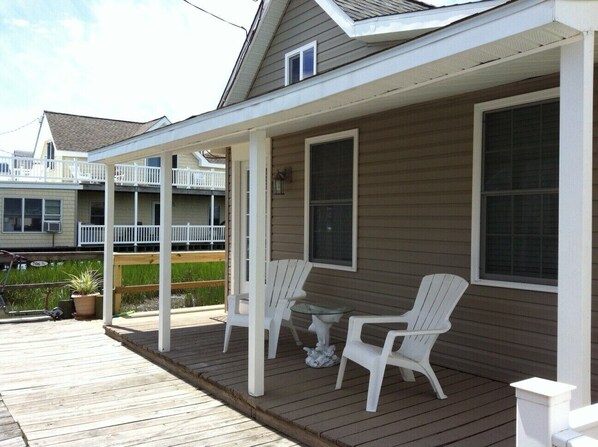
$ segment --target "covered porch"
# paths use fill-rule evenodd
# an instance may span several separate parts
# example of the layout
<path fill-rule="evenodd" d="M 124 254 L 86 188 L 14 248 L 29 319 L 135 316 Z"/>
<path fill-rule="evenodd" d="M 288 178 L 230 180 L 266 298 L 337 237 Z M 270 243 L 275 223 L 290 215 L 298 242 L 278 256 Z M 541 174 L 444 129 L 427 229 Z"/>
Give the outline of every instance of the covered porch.
<path fill-rule="evenodd" d="M 365 155 L 388 149 L 392 157 L 404 150 L 416 168 L 384 173 L 379 191 L 364 198 L 364 181 L 355 187 L 361 202 L 355 206 L 356 234 L 371 244 L 367 253 L 354 237 L 354 268 L 342 272 L 320 269 L 309 291 L 318 298 L 326 295 L 356 304 L 357 313 L 398 313 L 409 293 L 422 275 L 411 266 L 449 269 L 467 278 L 472 285 L 466 306 L 456 312 L 459 323 L 443 351 L 442 365 L 451 368 L 460 357 L 462 369 L 515 379 L 523 367 L 532 372 L 540 365 L 541 373 L 577 386 L 572 404 L 577 408 L 591 401 L 592 172 L 595 47 L 594 29 L 598 19 L 598 9 L 593 2 L 525 0 L 511 3 L 313 78 L 96 151 L 90 158 L 108 163 L 107 172 L 113 171 L 115 164 L 133 157 L 162 156 L 162 170 L 169 170 L 171 154 L 181 150 L 224 149 L 241 172 L 246 161 L 250 196 L 236 189 L 234 167 L 228 187 L 231 210 L 247 202 L 247 213 L 230 214 L 227 236 L 231 293 L 237 293 L 238 268 L 247 260 L 250 326 L 247 337 L 226 355 L 220 354 L 223 326 L 190 322 L 178 328 L 170 313 L 170 270 L 167 262 L 160 262 L 160 317 L 148 332 L 137 329 L 127 337 L 149 347 L 142 350 L 157 359 L 184 358 L 192 367 L 188 375 L 209 378 L 214 371 L 225 371 L 220 382 L 234 384 L 229 393 L 266 419 L 279 403 L 259 406 L 255 403 L 288 399 L 301 404 L 303 417 L 315 414 L 317 439 L 324 439 L 339 427 L 325 425 L 327 409 L 314 413 L 311 401 L 321 395 L 335 396 L 327 403 L 341 413 L 334 418 L 348 430 L 360 430 L 343 411 L 351 406 L 363 432 L 369 432 L 374 439 L 345 433 L 334 440 L 357 439 L 354 445 L 377 440 L 383 429 L 405 425 L 395 423 L 406 400 L 401 398 L 411 385 L 398 382 L 402 392 L 380 406 L 389 408 L 367 416 L 358 397 L 366 393 L 366 375 L 353 367 L 347 373 L 352 385 L 333 393 L 322 393 L 323 384 L 335 374 L 321 370 L 299 373 L 291 367 L 286 377 L 285 365 L 302 365 L 300 349 L 283 347 L 277 360 L 264 361 L 264 277 L 267 258 L 305 257 L 303 238 L 305 159 L 301 149 L 309 137 L 354 129 L 360 130 L 359 181 L 367 179 L 362 164 Z M 481 117 L 485 103 L 499 111 L 501 99 L 508 96 L 527 103 L 559 98 L 558 224 L 558 287 L 554 284 L 506 284 L 479 277 L 479 217 L 480 151 L 482 128 L 475 117 Z M 457 202 L 428 218 L 437 222 L 458 221 L 459 229 L 447 224 L 439 242 L 456 248 L 425 253 L 409 228 L 402 233 L 410 258 L 400 258 L 396 250 L 385 258 L 378 253 L 386 247 L 378 227 L 368 223 L 364 204 L 369 198 L 370 208 L 400 174 L 414 185 L 432 159 L 438 171 L 453 173 L 447 184 L 444 177 L 427 177 L 426 190 L 413 188 L 407 213 L 425 203 L 443 205 L 443 193 L 452 187 L 460 194 Z M 429 396 L 428 408 L 417 413 L 412 422 L 419 424 L 433 414 L 429 427 L 443 427 L 442 437 L 464 426 L 480 426 L 484 393 L 465 380 L 447 402 L 437 402 L 432 395 L 416 392 L 413 399 Z M 287 203 L 276 208 L 267 187 L 271 173 L 283 168 L 294 162 L 295 195 L 289 194 Z M 395 128 L 425 108 L 426 139 L 413 135 L 410 147 L 396 148 L 387 142 L 406 141 L 410 134 L 394 134 Z M 161 208 L 161 259 L 169 260 L 171 215 L 168 205 Z M 368 295 L 338 290 L 357 284 L 367 293 L 375 281 L 392 285 L 392 293 L 382 289 L 373 305 Z M 491 407 L 514 396 L 510 390 L 492 398 L 485 421 L 492 424 L 510 411 L 508 406 L 497 411 Z M 113 220 L 114 210 L 109 208 L 114 187 L 109 174 L 106 189 L 106 222 Z M 381 166 L 396 167 L 381 156 L 369 165 L 370 179 L 376 177 Z M 162 203 L 169 204 L 173 184 L 161 182 Z M 380 210 L 398 200 L 395 196 L 378 202 L 379 219 L 387 217 Z M 455 147 L 435 159 L 448 134 Z M 111 272 L 111 247 L 106 246 L 105 272 Z M 287 233 L 286 211 L 298 224 Z M 237 228 L 245 223 L 248 227 L 247 238 L 238 237 Z M 454 397 L 470 388 L 475 396 L 459 400 Z M 307 432 L 308 424 L 293 424 L 298 433 Z M 454 415 L 469 414 L 473 419 L 461 423 Z M 359 404 L 342 405 L 343 398 L 359 400 Z M 305 383 L 316 384 L 309 399 Z M 392 432 L 406 444 L 414 439 Z M 110 290 L 112 278 L 106 273 L 104 284 Z M 109 241 L 114 229 L 108 224 L 105 232 Z M 105 302 L 104 315 L 112 314 L 109 302 Z M 455 104 L 462 107 L 454 124 Z M 378 273 L 386 264 L 397 269 Z M 493 429 L 504 430 L 510 418 Z M 115 325 L 110 317 L 105 318 L 106 326 Z M 456 138 L 449 131 L 462 131 Z M 386 119 L 386 128 L 376 127 Z"/>
<path fill-rule="evenodd" d="M 222 308 L 203 312 L 176 313 L 172 315 L 172 350 L 160 353 L 157 340 L 158 316 L 114 319 L 112 326 L 105 326 L 106 333 L 126 346 L 260 422 L 272 427 L 297 440 L 312 446 L 386 446 L 390 445 L 413 446 L 513 446 L 515 441 L 515 391 L 508 384 L 445 368 L 435 368 L 449 399 L 438 401 L 427 380 L 419 374 L 412 383 L 402 381 L 397 368 L 389 369 L 384 381 L 378 411 L 374 413 L 364 412 L 368 380 L 367 370 L 353 364 L 348 367 L 343 388 L 335 392 L 334 386 L 338 367 L 316 369 L 306 366 L 304 351 L 295 345 L 289 330 L 282 330 L 277 358 L 267 362 L 265 369 L 266 384 L 264 397 L 251 397 L 247 391 L 247 330 L 234 330 L 228 353 L 222 354 L 225 315 Z M 316 342 L 314 333 L 299 332 L 305 346 L 311 346 Z M 333 340 L 340 351 L 343 342 Z"/>

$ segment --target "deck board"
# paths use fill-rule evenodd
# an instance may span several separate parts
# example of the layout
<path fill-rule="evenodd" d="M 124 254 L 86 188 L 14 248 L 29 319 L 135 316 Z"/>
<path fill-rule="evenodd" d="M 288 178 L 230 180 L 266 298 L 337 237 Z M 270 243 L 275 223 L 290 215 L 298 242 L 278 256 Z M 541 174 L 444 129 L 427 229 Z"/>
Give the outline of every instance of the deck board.
<path fill-rule="evenodd" d="M 174 314 L 171 321 L 172 328 L 171 353 L 159 353 L 157 349 L 157 317 L 116 319 L 114 326 L 106 328 L 107 333 L 134 350 L 223 399 L 240 410 L 307 444 L 317 446 L 442 446 L 446 445 L 472 447 L 515 445 L 515 392 L 508 384 L 441 367 L 434 368 L 449 399 L 438 400 L 424 376 L 416 375 L 416 382 L 403 382 L 397 368 L 387 368 L 377 413 L 365 412 L 369 372 L 349 361 L 341 391 L 334 389 L 338 368 L 311 369 L 305 365 L 303 348 L 296 346 L 289 332 L 283 328 L 280 338 L 277 358 L 265 362 L 265 395 L 257 399 L 247 394 L 247 330 L 239 327 L 233 330 L 228 353 L 221 353 L 225 326 L 222 321 L 222 311 Z M 313 334 L 303 332 L 299 334 L 307 347 L 316 342 Z M 342 343 L 337 340 L 337 350 L 342 350 Z"/>
<path fill-rule="evenodd" d="M 0 374 L 0 447 L 117 445 L 122 446 L 235 445 L 256 446 L 268 443 L 284 446 L 300 445 L 295 441 L 243 414 L 124 347 L 118 342 L 106 336 L 99 321 L 89 322 L 71 320 L 67 321 L 0 325 Z M 182 358 L 189 360 L 194 358 L 191 348 Z M 151 335 L 145 334 L 148 346 L 155 345 Z M 150 331 L 151 322 L 141 326 Z M 187 343 L 192 347 L 194 342 L 191 338 Z M 28 444 L 23 440 L 22 433 L 26 436 Z M 138 332 L 141 339 L 144 332 Z"/>

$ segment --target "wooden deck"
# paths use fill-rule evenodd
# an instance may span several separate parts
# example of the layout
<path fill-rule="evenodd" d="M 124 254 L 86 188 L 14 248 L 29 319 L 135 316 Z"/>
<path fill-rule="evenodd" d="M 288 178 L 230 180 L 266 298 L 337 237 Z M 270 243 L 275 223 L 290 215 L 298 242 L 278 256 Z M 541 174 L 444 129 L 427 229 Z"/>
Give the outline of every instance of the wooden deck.
<path fill-rule="evenodd" d="M 217 446 L 299 445 L 297 443 L 247 417 L 133 352 L 106 336 L 99 321 L 87 322 L 70 320 L 66 321 L 0 325 L 0 447 L 43 446 Z"/>
<path fill-rule="evenodd" d="M 334 391 L 338 367 L 315 369 L 305 366 L 303 350 L 295 345 L 288 331 L 283 329 L 276 359 L 266 361 L 265 395 L 257 399 L 247 395 L 247 329 L 233 328 L 229 352 L 221 353 L 224 333 L 223 315 L 221 311 L 173 314 L 171 351 L 163 354 L 157 351 L 157 317 L 116 318 L 112 327 L 106 328 L 107 333 L 127 346 L 230 404 L 251 417 L 309 445 L 362 446 L 455 446 L 474 447 L 515 445 L 515 391 L 507 384 L 448 369 L 437 368 L 437 375 L 449 399 L 438 400 L 424 376 L 418 376 L 415 383 L 402 382 L 397 368 L 389 368 L 385 377 L 377 414 L 364 411 L 369 377 L 366 370 L 350 362 L 346 372 L 343 390 Z M 315 334 L 305 333 L 300 335 L 307 346 L 315 342 Z"/>

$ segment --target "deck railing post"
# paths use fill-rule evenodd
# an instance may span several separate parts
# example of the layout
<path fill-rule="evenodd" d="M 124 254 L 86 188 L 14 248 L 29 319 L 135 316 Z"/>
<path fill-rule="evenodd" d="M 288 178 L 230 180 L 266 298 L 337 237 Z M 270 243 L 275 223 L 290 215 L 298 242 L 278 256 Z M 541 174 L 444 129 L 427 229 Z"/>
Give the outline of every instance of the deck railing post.
<path fill-rule="evenodd" d="M 571 393 L 575 386 L 565 384 L 538 378 L 532 378 L 511 384 L 516 390 L 517 406 L 516 447 L 545 447 L 553 445 L 552 440 L 552 435 L 568 428 L 569 424 L 569 417 Z"/>

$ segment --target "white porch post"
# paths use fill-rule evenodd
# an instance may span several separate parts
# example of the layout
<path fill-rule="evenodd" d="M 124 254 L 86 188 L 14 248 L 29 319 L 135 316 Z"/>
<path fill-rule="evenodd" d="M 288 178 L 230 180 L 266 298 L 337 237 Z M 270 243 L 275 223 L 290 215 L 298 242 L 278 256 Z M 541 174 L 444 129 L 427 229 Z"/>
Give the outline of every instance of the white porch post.
<path fill-rule="evenodd" d="M 559 222 L 558 301 L 557 381 L 577 386 L 572 393 L 571 405 L 573 409 L 590 404 L 591 320 L 592 240 L 592 132 L 594 31 L 584 33 L 581 40 L 561 47 L 560 108 Z"/>
<path fill-rule="evenodd" d="M 114 260 L 113 252 L 114 228 L 114 202 L 115 198 L 114 175 L 114 165 L 109 163 L 106 167 L 106 173 L 104 207 L 104 261 L 103 284 L 103 320 L 104 324 L 108 325 L 112 324 L 113 306 L 113 282 Z"/>
<path fill-rule="evenodd" d="M 266 135 L 264 130 L 255 130 L 250 132 L 249 143 L 249 167 L 250 183 L 249 188 L 251 192 L 249 200 L 249 297 L 249 332 L 248 355 L 248 393 L 253 396 L 262 396 L 264 392 L 264 325 L 265 303 L 264 299 L 265 279 L 265 248 L 266 230 L 264 217 L 266 209 L 265 203 L 266 149 Z"/>
<path fill-rule="evenodd" d="M 137 228 L 138 222 L 138 192 L 136 189 L 134 192 L 134 224 L 133 222 L 134 228 L 134 240 L 133 238 L 135 250 L 138 245 L 138 226 Z"/>
<path fill-rule="evenodd" d="M 159 338 L 158 347 L 160 352 L 166 352 L 170 351 L 171 309 L 171 244 L 172 234 L 172 158 L 171 154 L 161 155 L 160 192 L 160 226 L 159 230 L 160 248 L 159 289 Z"/>

